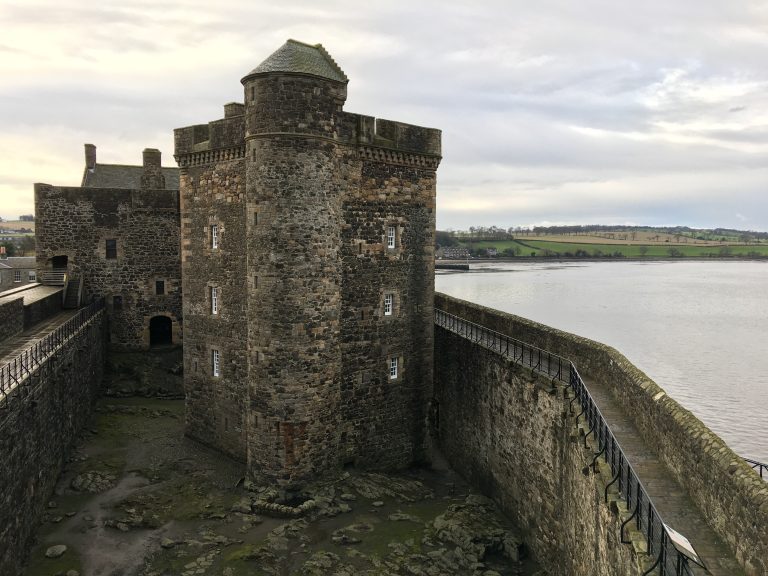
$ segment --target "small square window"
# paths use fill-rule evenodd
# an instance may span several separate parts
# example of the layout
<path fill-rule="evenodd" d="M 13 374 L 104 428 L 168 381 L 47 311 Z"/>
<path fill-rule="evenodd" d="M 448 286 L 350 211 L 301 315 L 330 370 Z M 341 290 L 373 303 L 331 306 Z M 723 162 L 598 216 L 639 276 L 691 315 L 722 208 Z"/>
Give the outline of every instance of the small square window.
<path fill-rule="evenodd" d="M 212 352 L 212 374 L 215 378 L 220 376 L 220 356 L 219 351 L 214 349 Z"/>
<path fill-rule="evenodd" d="M 396 226 L 387 226 L 387 248 L 396 248 Z"/>
<path fill-rule="evenodd" d="M 31 282 L 35 282 L 36 280 L 36 271 L 29 271 L 28 274 L 28 281 Z"/>
<path fill-rule="evenodd" d="M 211 249 L 218 249 L 219 245 L 219 232 L 217 223 L 210 226 L 210 231 Z"/>
<path fill-rule="evenodd" d="M 210 287 L 211 314 L 217 315 L 219 311 L 218 298 L 218 287 Z"/>
<path fill-rule="evenodd" d="M 393 314 L 394 304 L 394 294 L 384 294 L 384 315 L 389 316 Z"/>
<path fill-rule="evenodd" d="M 389 370 L 389 374 L 390 380 L 398 379 L 398 357 L 391 357 L 390 360 Z"/>
<path fill-rule="evenodd" d="M 14 270 L 14 282 L 21 282 L 21 272 L 20 270 L 16 270 L 15 272 Z"/>
<path fill-rule="evenodd" d="M 161 295 L 165 294 L 165 284 L 164 280 L 156 280 L 155 283 L 155 291 L 157 295 Z"/>
<path fill-rule="evenodd" d="M 117 259 L 117 243 L 116 239 L 106 239 L 105 243 L 106 245 L 106 250 L 105 255 L 107 259 Z"/>
<path fill-rule="evenodd" d="M 113 305 L 113 309 L 115 310 L 119 310 L 123 308 L 123 297 L 120 295 L 114 295 L 112 299 Z"/>

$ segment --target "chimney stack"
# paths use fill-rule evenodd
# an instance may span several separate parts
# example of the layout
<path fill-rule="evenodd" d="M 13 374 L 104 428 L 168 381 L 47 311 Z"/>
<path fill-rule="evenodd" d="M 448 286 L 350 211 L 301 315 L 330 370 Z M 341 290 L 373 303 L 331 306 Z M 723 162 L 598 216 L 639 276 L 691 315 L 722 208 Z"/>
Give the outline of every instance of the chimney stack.
<path fill-rule="evenodd" d="M 141 180 L 141 189 L 165 189 L 165 178 L 161 166 L 161 150 L 148 148 L 143 150 L 143 167 L 144 169 Z"/>
<path fill-rule="evenodd" d="M 96 159 L 96 145 L 86 143 L 84 146 L 85 150 L 85 159 L 86 169 L 91 170 L 95 169 Z"/>

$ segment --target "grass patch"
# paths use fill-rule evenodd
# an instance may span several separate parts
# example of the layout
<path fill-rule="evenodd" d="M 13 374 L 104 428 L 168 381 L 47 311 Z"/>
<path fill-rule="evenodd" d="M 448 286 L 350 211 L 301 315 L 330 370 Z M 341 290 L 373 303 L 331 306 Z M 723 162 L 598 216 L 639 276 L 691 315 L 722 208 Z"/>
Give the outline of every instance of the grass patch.
<path fill-rule="evenodd" d="M 590 258 L 612 256 L 634 258 L 664 258 L 685 257 L 708 258 L 733 257 L 768 257 L 768 245 L 719 245 L 715 246 L 695 245 L 674 242 L 648 245 L 632 244 L 631 245 L 549 241 L 521 239 L 517 240 L 472 242 L 472 249 L 485 249 L 494 247 L 501 253 L 506 250 L 513 250 L 521 257 L 579 257 Z M 464 241 L 463 246 L 469 247 L 469 243 Z"/>

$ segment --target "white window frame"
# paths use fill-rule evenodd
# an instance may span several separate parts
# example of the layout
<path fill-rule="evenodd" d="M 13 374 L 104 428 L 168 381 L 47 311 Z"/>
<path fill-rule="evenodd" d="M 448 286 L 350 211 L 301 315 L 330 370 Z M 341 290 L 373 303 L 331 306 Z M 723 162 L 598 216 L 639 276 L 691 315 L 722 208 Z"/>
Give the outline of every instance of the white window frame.
<path fill-rule="evenodd" d="M 395 380 L 398 378 L 399 360 L 398 356 L 390 357 L 389 368 L 389 380 Z"/>
<path fill-rule="evenodd" d="M 35 282 L 36 280 L 36 271 L 28 271 L 28 281 L 31 282 Z"/>
<path fill-rule="evenodd" d="M 21 281 L 21 271 L 19 270 L 15 270 L 14 273 L 14 282 L 16 283 L 20 283 Z"/>
<path fill-rule="evenodd" d="M 396 226 L 387 226 L 387 248 L 391 249 L 396 247 Z"/>
<path fill-rule="evenodd" d="M 213 224 L 210 226 L 211 244 L 211 249 L 219 249 L 219 235 L 218 224 Z"/>
<path fill-rule="evenodd" d="M 212 349 L 212 377 L 220 377 L 220 352 L 216 349 Z"/>
<path fill-rule="evenodd" d="M 219 295 L 217 286 L 211 286 L 210 290 L 211 304 L 211 315 L 219 315 Z"/>
<path fill-rule="evenodd" d="M 394 294 L 390 293 L 386 293 L 384 296 L 384 315 L 389 316 L 393 315 L 394 309 Z"/>

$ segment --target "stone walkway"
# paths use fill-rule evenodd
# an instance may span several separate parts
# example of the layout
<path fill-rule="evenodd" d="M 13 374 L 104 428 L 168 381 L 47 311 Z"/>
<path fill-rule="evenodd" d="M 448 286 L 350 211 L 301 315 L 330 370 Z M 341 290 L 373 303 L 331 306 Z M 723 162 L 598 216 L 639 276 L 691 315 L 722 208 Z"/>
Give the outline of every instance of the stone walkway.
<path fill-rule="evenodd" d="M 707 571 L 691 563 L 691 571 L 698 576 L 708 574 L 715 576 L 743 576 L 744 572 L 732 554 L 710 527 L 683 487 L 679 485 L 657 454 L 646 445 L 641 435 L 630 418 L 603 384 L 591 381 L 582 374 L 585 384 L 646 490 L 663 521 L 669 526 L 684 535 L 691 543 L 706 566 Z M 454 320 L 443 318 L 439 323 L 445 328 L 528 366 L 534 366 L 533 351 L 527 348 L 506 354 L 506 341 L 494 332 L 485 332 L 482 327 L 473 327 L 458 318 Z M 541 371 L 553 375 L 553 369 L 549 360 L 539 367 Z"/>
<path fill-rule="evenodd" d="M 3 292 L 0 296 L 0 305 L 20 297 L 23 297 L 25 306 L 49 296 L 54 293 L 63 291 L 63 287 L 58 286 L 36 285 L 35 286 L 26 288 Z"/>
<path fill-rule="evenodd" d="M 595 382 L 584 380 L 587 387 L 632 466 L 636 472 L 657 510 L 666 524 L 686 536 L 706 565 L 708 572 L 692 564 L 694 574 L 711 574 L 715 576 L 742 576 L 744 572 L 730 552 L 707 524 L 699 511 L 684 489 L 676 482 L 664 464 L 659 460 L 658 455 L 648 448 L 634 424 L 605 387 Z"/>
<path fill-rule="evenodd" d="M 67 310 L 59 313 L 34 326 L 15 337 L 0 342 L 0 367 L 4 366 L 18 356 L 18 355 L 53 331 L 70 318 L 76 314 L 79 310 Z"/>

